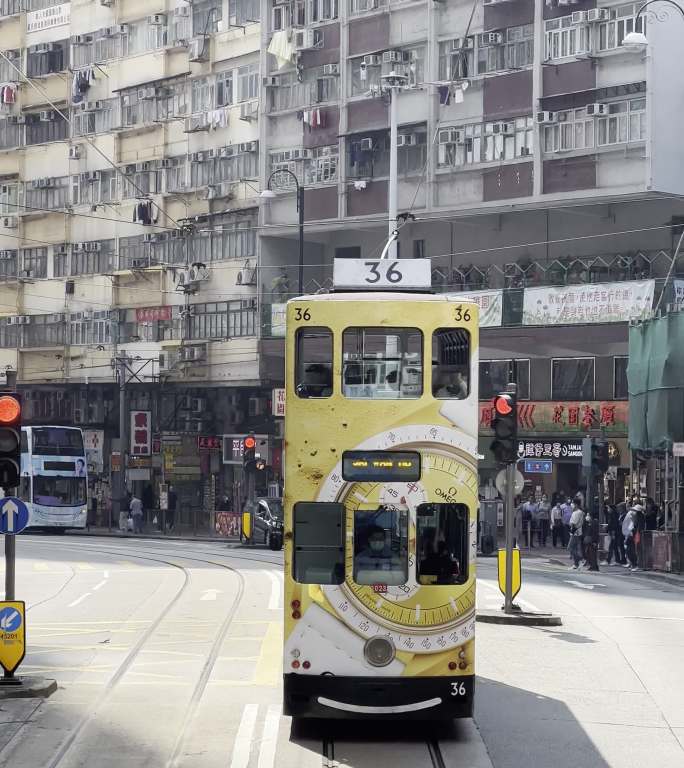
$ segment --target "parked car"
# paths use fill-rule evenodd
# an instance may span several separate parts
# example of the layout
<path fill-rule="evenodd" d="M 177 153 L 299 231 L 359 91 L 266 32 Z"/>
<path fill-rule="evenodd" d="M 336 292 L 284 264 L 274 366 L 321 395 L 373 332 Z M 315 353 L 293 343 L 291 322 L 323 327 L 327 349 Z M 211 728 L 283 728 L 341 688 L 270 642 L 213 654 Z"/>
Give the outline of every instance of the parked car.
<path fill-rule="evenodd" d="M 275 498 L 262 498 L 257 500 L 257 509 L 254 518 L 254 539 L 255 543 L 263 544 L 275 551 L 282 549 L 283 539 L 284 517 L 283 513 L 282 500 Z"/>

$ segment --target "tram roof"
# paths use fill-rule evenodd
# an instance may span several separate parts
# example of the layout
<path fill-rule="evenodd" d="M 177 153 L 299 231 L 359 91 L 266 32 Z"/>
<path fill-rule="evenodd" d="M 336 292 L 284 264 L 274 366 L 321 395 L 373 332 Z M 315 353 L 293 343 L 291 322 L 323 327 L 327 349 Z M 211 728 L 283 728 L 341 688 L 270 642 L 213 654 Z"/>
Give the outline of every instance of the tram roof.
<path fill-rule="evenodd" d="M 401 292 L 379 291 L 369 292 L 361 291 L 353 292 L 339 292 L 305 295 L 290 299 L 288 303 L 305 301 L 309 302 L 314 301 L 405 301 L 448 302 L 468 303 L 476 305 L 472 299 L 464 298 L 457 294 L 433 294 L 414 292 Z"/>

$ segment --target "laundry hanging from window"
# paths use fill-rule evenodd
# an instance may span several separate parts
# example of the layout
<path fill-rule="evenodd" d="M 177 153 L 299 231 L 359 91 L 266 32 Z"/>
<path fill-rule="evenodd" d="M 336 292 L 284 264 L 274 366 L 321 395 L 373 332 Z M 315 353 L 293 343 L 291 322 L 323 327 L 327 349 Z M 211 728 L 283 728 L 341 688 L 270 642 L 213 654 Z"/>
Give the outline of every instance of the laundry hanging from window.
<path fill-rule="evenodd" d="M 134 207 L 133 218 L 133 223 L 139 223 L 146 225 L 156 224 L 158 219 L 157 212 L 153 205 L 152 200 L 138 201 Z"/>
<path fill-rule="evenodd" d="M 85 94 L 89 89 L 92 81 L 96 79 L 94 67 L 90 66 L 83 69 L 78 70 L 74 72 L 72 83 L 72 101 L 74 104 L 82 102 Z"/>
<path fill-rule="evenodd" d="M 16 88 L 14 85 L 7 84 L 0 86 L 0 103 L 5 104 L 14 104 L 16 100 Z"/>

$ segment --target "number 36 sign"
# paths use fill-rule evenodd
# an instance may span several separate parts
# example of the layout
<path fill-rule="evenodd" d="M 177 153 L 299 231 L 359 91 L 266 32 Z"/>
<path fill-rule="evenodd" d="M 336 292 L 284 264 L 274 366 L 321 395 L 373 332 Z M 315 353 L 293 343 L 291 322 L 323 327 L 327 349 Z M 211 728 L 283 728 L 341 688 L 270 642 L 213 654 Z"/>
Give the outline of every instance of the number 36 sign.
<path fill-rule="evenodd" d="M 334 284 L 336 289 L 345 288 L 359 290 L 429 290 L 431 286 L 431 261 L 427 259 L 393 259 L 375 260 L 353 259 L 334 259 Z"/>

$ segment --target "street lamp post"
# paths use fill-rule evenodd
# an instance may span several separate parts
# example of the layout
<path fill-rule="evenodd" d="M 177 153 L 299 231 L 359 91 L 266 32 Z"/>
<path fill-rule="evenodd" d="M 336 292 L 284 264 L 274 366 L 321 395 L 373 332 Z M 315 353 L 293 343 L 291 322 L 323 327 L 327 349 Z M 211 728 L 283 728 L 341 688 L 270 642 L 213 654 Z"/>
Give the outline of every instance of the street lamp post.
<path fill-rule="evenodd" d="M 643 31 L 637 31 L 637 27 L 644 11 L 647 7 L 656 2 L 668 4 L 676 8 L 684 19 L 684 9 L 672 0 L 648 0 L 639 8 L 634 20 L 634 30 L 626 35 L 623 39 L 622 45 L 626 50 L 637 52 L 645 50 L 648 44 L 648 41 Z M 656 17 L 660 20 L 665 20 L 659 18 L 656 12 Z M 642 21 L 642 30 L 644 25 Z"/>
<path fill-rule="evenodd" d="M 408 84 L 408 78 L 404 75 L 398 74 L 393 71 L 382 77 L 382 89 L 389 95 L 390 105 L 390 160 L 388 194 L 388 242 L 381 258 L 397 259 L 397 224 L 398 202 L 398 109 L 398 93 Z"/>
<path fill-rule="evenodd" d="M 272 180 L 278 174 L 287 174 L 293 179 L 296 186 L 296 201 L 298 216 L 299 242 L 298 281 L 298 291 L 301 296 L 304 291 L 304 200 L 305 189 L 299 182 L 296 175 L 288 169 L 280 169 L 272 172 L 267 181 L 267 188 L 260 193 L 261 199 L 274 199 L 276 195 L 272 188 Z"/>

